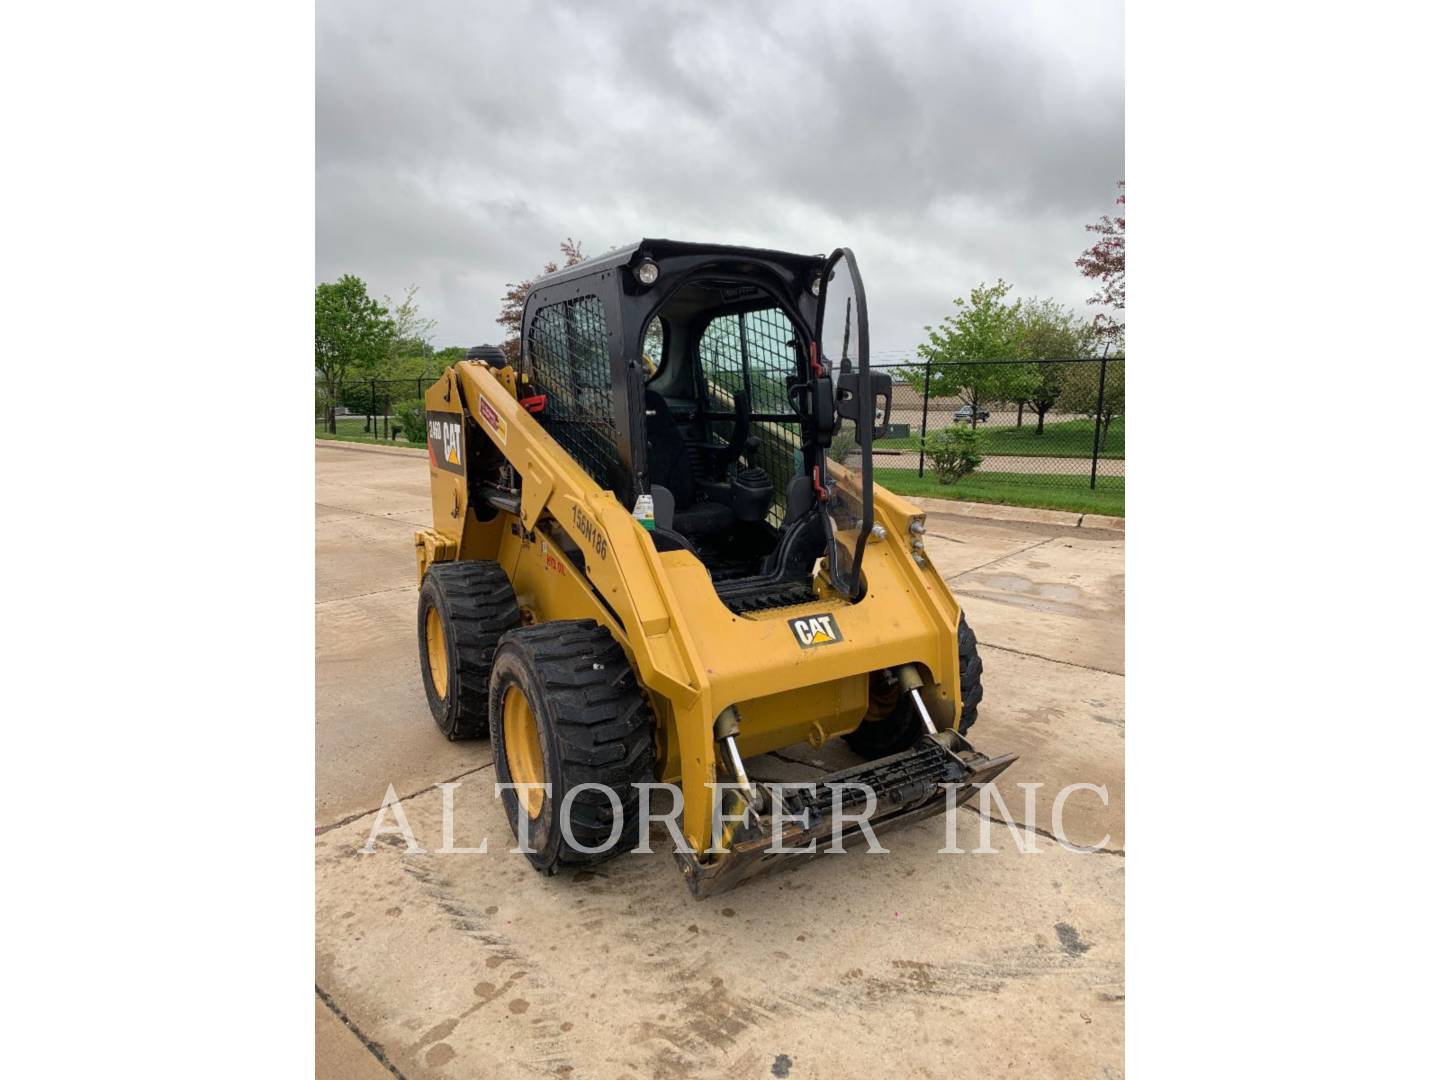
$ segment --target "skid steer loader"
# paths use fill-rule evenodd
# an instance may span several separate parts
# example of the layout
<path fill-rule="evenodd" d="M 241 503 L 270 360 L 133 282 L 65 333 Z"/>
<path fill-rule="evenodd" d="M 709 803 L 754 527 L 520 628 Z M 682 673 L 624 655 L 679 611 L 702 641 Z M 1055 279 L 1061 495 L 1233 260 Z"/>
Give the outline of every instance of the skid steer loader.
<path fill-rule="evenodd" d="M 891 379 L 869 369 L 866 297 L 854 257 L 846 248 L 828 257 L 646 239 L 540 279 L 525 300 L 518 366 L 487 346 L 447 370 L 425 395 L 434 527 L 417 533 L 419 651 L 425 692 L 440 730 L 451 739 L 491 736 L 505 812 L 535 867 L 548 873 L 633 849 L 641 841 L 641 786 L 662 781 L 680 787 L 678 861 L 695 896 L 720 892 L 782 860 L 808 855 L 861 832 L 928 817 L 968 798 L 1015 759 L 981 755 L 965 739 L 983 692 L 977 643 L 955 599 L 925 555 L 923 512 L 872 481 L 872 442 L 889 424 Z M 750 783 L 744 759 L 806 740 L 816 746 L 841 735 L 866 761 L 796 791 Z"/>

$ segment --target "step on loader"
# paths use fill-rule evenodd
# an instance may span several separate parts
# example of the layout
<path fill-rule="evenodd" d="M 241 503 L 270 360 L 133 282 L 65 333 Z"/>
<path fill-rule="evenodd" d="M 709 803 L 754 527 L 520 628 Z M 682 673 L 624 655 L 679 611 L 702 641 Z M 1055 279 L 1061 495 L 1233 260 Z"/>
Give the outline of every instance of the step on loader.
<path fill-rule="evenodd" d="M 657 782 L 679 785 L 677 858 L 694 895 L 720 892 L 784 860 L 798 859 L 874 830 L 935 815 L 970 797 L 1015 759 L 978 753 L 966 740 L 982 696 L 980 655 L 958 603 L 925 554 L 925 514 L 872 480 L 872 445 L 889 424 L 890 376 L 869 369 L 866 297 L 854 257 L 846 248 L 825 256 L 646 239 L 538 280 L 525 301 L 518 365 L 488 346 L 450 367 L 425 395 L 434 526 L 417 533 L 419 666 L 430 707 L 443 734 L 453 739 L 490 736 L 506 815 L 536 869 L 550 873 L 632 850 L 642 842 L 642 803 Z M 750 783 L 745 759 L 807 740 L 816 747 L 839 736 L 866 762 L 799 788 Z"/>

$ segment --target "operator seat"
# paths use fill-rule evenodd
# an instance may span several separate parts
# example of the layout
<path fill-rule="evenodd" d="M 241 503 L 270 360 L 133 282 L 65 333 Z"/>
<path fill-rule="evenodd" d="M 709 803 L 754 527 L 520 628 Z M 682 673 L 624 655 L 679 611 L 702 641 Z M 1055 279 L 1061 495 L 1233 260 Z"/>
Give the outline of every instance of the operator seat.
<path fill-rule="evenodd" d="M 665 487 L 673 494 L 675 502 L 673 530 L 692 538 L 720 533 L 735 523 L 735 514 L 732 508 L 721 503 L 701 499 L 691 471 L 690 457 L 678 426 L 665 400 L 656 392 L 647 390 L 645 394 L 647 451 L 651 482 Z"/>

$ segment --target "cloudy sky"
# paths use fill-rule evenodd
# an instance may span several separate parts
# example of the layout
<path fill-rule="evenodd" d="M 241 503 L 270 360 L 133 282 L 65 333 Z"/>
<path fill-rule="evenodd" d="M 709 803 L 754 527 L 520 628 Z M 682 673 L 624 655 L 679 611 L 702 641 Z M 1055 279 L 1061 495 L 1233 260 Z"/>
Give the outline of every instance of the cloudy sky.
<path fill-rule="evenodd" d="M 995 0 L 911 3 L 512 2 L 488 4 L 415 0 L 320 0 L 317 7 L 317 281 L 358 273 L 377 297 L 417 285 L 422 313 L 436 320 L 435 345 L 498 341 L 494 320 L 505 282 L 532 275 L 573 235 L 591 255 L 645 236 L 751 245 L 818 253 L 850 245 L 866 281 L 876 351 L 907 351 L 973 284 L 1003 276 L 1020 294 L 1054 296 L 1081 309 L 1091 290 L 1072 263 L 1088 243 L 1084 224 L 1109 211 L 1124 168 L 1123 11 L 1121 3 Z"/>

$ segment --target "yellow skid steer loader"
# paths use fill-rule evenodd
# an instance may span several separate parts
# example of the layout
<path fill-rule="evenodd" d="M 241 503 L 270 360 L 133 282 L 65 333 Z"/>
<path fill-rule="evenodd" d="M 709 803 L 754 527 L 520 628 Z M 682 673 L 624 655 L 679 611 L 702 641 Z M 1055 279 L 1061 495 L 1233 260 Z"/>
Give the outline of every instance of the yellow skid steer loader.
<path fill-rule="evenodd" d="M 450 739 L 490 736 L 505 810 L 533 865 L 548 873 L 634 849 L 642 839 L 641 807 L 656 782 L 679 785 L 677 860 L 697 897 L 724 890 L 776 863 L 871 830 L 933 815 L 970 797 L 1015 759 L 984 756 L 965 741 L 982 695 L 980 656 L 956 600 L 925 555 L 923 512 L 872 482 L 872 445 L 890 421 L 890 378 L 869 368 L 866 299 L 854 256 L 844 248 L 828 257 L 646 239 L 539 280 L 525 300 L 519 366 L 487 348 L 448 369 L 425 394 L 434 527 L 417 533 L 421 675 L 436 723 Z M 816 746 L 840 736 L 867 761 L 796 790 L 750 783 L 744 759 L 806 740 Z"/>

